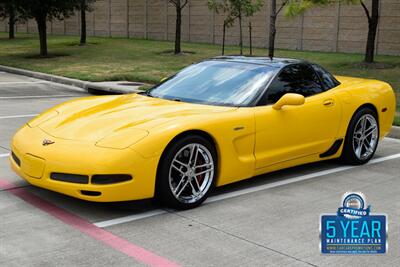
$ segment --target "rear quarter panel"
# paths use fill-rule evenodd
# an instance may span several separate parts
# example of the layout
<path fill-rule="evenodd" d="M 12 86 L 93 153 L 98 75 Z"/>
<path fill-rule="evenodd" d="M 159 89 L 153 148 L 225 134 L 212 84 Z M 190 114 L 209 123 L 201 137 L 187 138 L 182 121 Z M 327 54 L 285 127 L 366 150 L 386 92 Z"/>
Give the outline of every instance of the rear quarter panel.
<path fill-rule="evenodd" d="M 396 109 L 396 100 L 394 92 L 392 88 L 389 84 L 382 81 L 349 77 L 337 76 L 336 78 L 342 83 L 337 88 L 332 89 L 339 97 L 342 106 L 343 122 L 339 131 L 339 137 L 345 137 L 348 126 L 353 115 L 362 105 L 369 104 L 373 105 L 377 109 L 380 132 L 380 138 L 383 138 L 391 129 Z"/>

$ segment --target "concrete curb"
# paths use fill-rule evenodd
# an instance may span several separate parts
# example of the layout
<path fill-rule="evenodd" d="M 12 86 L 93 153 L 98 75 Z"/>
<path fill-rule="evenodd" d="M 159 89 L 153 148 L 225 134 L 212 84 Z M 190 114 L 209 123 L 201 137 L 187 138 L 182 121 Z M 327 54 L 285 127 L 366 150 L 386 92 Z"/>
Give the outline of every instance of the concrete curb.
<path fill-rule="evenodd" d="M 0 71 L 2 71 L 14 74 L 22 75 L 51 82 L 57 83 L 61 84 L 75 87 L 84 91 L 95 90 L 100 91 L 104 91 L 112 93 L 116 93 L 125 94 L 131 93 L 138 92 L 137 87 L 130 88 L 126 86 L 118 86 L 117 84 L 110 82 L 91 82 L 75 79 L 49 74 L 43 73 L 17 68 L 0 65 Z"/>
<path fill-rule="evenodd" d="M 400 139 L 400 127 L 398 126 L 392 126 L 392 127 L 388 135 L 388 137 L 399 139 Z"/>
<path fill-rule="evenodd" d="M 10 73 L 22 75 L 30 77 L 44 80 L 71 86 L 77 87 L 87 91 L 87 84 L 90 82 L 80 81 L 82 80 L 73 79 L 55 75 L 48 74 L 37 72 L 27 70 L 11 67 L 0 65 L 0 71 L 8 72 Z"/>
<path fill-rule="evenodd" d="M 127 94 L 131 93 L 140 92 L 138 88 L 146 84 L 142 83 L 125 81 L 116 81 L 112 82 L 91 82 L 86 85 L 87 90 L 105 91 L 110 93 L 123 94 Z"/>

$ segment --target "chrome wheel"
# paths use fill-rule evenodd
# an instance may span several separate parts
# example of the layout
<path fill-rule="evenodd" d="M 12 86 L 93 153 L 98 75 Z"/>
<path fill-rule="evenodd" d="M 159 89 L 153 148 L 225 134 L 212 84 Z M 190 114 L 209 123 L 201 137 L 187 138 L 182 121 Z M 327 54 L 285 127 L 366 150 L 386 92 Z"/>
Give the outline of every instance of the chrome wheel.
<path fill-rule="evenodd" d="M 375 117 L 369 114 L 364 114 L 366 115 L 361 116 L 355 126 L 352 141 L 353 146 L 353 150 L 356 156 L 360 160 L 364 160 L 370 157 L 374 153 L 378 140 L 378 126 Z"/>
<path fill-rule="evenodd" d="M 203 197 L 208 191 L 214 179 L 214 162 L 211 153 L 204 145 L 197 143 L 190 143 L 180 149 L 175 155 L 169 168 L 169 183 L 170 189 L 176 199 L 182 203 L 194 203 Z"/>

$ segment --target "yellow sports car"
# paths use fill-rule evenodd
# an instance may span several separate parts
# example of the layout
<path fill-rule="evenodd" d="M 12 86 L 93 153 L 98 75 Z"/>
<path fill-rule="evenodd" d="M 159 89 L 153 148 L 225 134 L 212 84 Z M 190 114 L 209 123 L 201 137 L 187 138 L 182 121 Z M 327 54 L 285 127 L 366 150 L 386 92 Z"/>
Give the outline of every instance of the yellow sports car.
<path fill-rule="evenodd" d="M 289 59 L 231 56 L 214 58 L 191 65 L 144 93 L 126 95 L 96 96 L 73 100 L 52 108 L 26 124 L 15 135 L 12 141 L 11 165 L 15 172 L 34 185 L 85 200 L 105 202 L 133 200 L 156 197 L 163 204 L 181 209 L 196 207 L 206 199 L 213 187 L 231 183 L 269 172 L 301 164 L 340 157 L 349 164 L 364 164 L 372 158 L 379 142 L 391 128 L 395 110 L 395 97 L 391 86 L 381 81 L 356 78 L 333 76 L 318 65 L 299 60 Z"/>

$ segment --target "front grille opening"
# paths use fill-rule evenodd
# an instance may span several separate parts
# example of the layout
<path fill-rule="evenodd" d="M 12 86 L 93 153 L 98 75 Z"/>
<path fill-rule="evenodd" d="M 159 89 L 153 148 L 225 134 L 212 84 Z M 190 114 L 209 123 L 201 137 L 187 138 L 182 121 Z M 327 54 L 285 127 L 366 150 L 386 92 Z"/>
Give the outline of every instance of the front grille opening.
<path fill-rule="evenodd" d="M 15 163 L 20 167 L 21 167 L 21 161 L 14 153 L 13 151 L 11 154 L 11 155 Z"/>
<path fill-rule="evenodd" d="M 124 182 L 132 180 L 132 176 L 131 175 L 121 174 L 117 174 L 113 175 L 93 175 L 91 181 L 92 184 L 97 184 L 101 185 L 119 183 Z"/>
<path fill-rule="evenodd" d="M 51 173 L 50 178 L 53 180 L 61 181 L 65 182 L 74 183 L 84 184 L 88 184 L 89 178 L 87 175 L 68 174 L 66 173 Z"/>
<path fill-rule="evenodd" d="M 100 196 L 101 194 L 102 193 L 97 191 L 81 190 L 81 194 L 83 195 L 92 196 Z"/>

